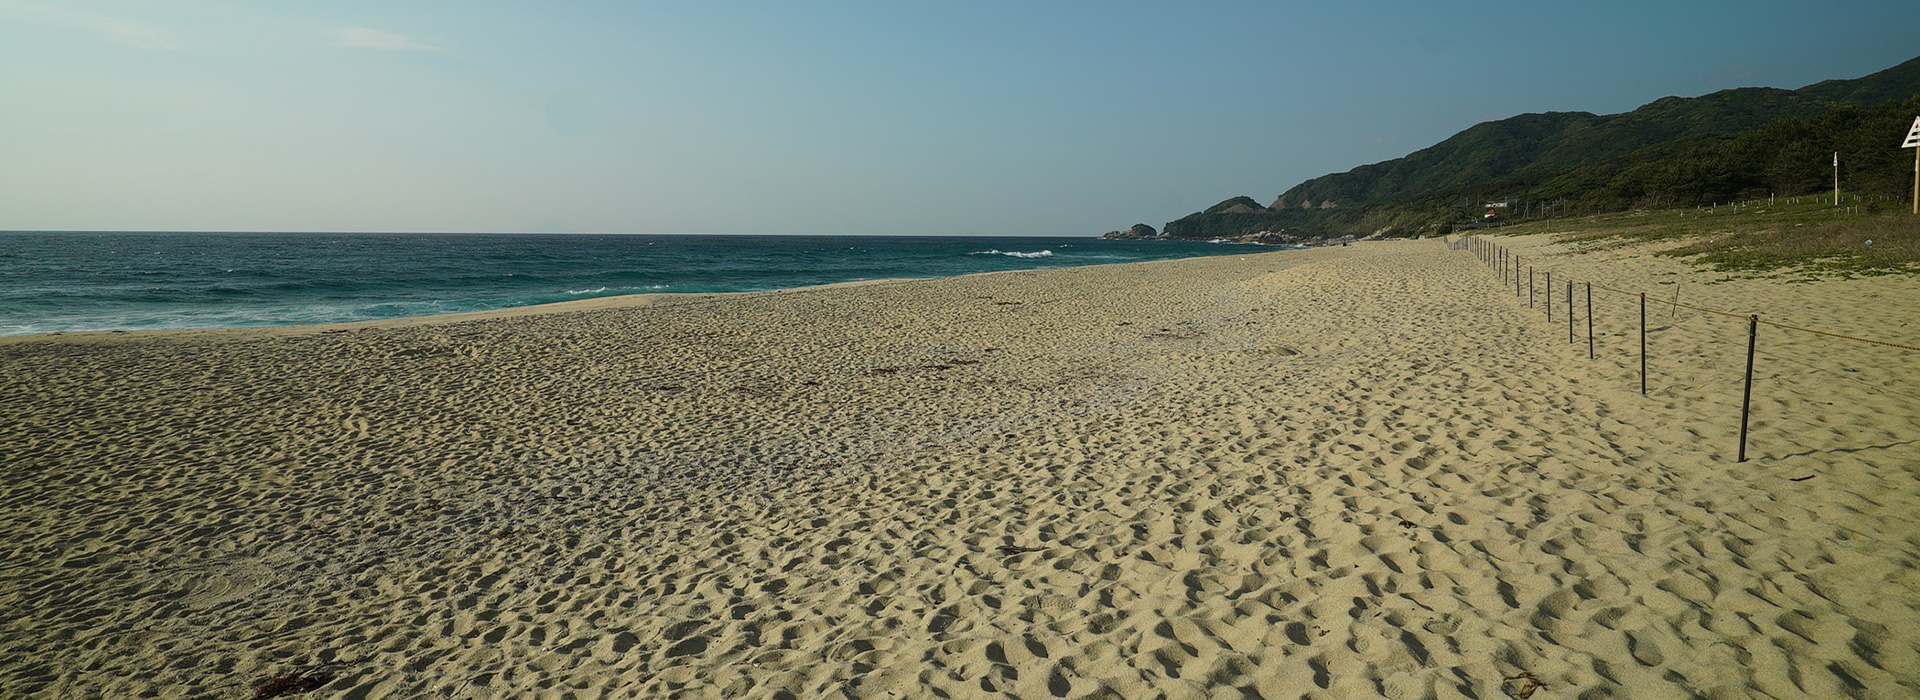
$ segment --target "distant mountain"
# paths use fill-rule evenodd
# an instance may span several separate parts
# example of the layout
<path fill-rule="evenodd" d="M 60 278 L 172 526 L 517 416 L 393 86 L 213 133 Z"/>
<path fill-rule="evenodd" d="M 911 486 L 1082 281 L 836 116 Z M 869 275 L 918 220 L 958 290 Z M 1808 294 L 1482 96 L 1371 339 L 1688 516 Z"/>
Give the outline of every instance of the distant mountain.
<path fill-rule="evenodd" d="M 1162 235 L 1172 238 L 1229 238 L 1285 229 L 1301 234 L 1325 236 L 1374 232 L 1408 234 L 1461 217 L 1459 212 L 1440 211 L 1446 206 L 1505 196 L 1622 199 L 1684 204 L 1685 192 L 1611 185 L 1629 170 L 1676 158 L 1727 158 L 1711 154 L 1741 134 L 1771 128 L 1774 138 L 1787 138 L 1802 161 L 1832 130 L 1856 127 L 1843 113 L 1864 115 L 1889 102 L 1906 100 L 1920 94 L 1920 57 L 1859 79 L 1822 81 L 1799 89 L 1737 88 L 1692 98 L 1664 97 L 1625 114 L 1603 115 L 1580 112 L 1535 113 L 1475 125 L 1433 146 L 1402 157 L 1308 180 L 1286 191 L 1268 207 L 1242 196 L 1165 225 Z M 1753 178 L 1723 176 L 1720 189 L 1745 187 Z M 1705 187 L 1692 194 L 1701 197 L 1714 187 Z"/>

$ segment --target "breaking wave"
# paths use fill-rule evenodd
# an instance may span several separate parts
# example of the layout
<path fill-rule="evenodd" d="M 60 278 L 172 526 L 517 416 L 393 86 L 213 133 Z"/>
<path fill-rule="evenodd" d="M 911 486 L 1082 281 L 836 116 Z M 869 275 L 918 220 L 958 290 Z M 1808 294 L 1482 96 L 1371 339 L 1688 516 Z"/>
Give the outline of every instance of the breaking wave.
<path fill-rule="evenodd" d="M 975 255 L 1000 255 L 1017 258 L 1027 258 L 1025 259 L 1053 257 L 1054 253 L 1050 250 L 1042 250 L 1034 252 L 1002 251 L 995 249 L 990 250 L 978 251 L 970 254 Z"/>

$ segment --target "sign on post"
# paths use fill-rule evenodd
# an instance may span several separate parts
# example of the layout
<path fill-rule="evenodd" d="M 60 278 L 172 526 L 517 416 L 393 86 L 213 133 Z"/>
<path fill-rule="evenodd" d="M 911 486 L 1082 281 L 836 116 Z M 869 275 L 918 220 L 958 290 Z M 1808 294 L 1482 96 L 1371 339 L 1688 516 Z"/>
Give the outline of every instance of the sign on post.
<path fill-rule="evenodd" d="M 1913 205 L 1913 213 L 1920 214 L 1920 117 L 1916 117 L 1914 123 L 1901 148 L 1915 148 L 1914 194 Z"/>

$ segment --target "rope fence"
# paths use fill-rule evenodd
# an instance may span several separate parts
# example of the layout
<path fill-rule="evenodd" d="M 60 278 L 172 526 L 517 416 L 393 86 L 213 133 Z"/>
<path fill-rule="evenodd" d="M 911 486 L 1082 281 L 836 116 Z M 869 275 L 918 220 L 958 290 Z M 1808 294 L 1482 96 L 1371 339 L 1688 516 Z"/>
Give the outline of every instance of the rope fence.
<path fill-rule="evenodd" d="M 1649 298 L 1645 292 L 1626 290 L 1588 281 L 1576 282 L 1563 272 L 1560 277 L 1563 287 L 1556 287 L 1554 270 L 1536 266 L 1512 249 L 1476 236 L 1445 240 L 1450 250 L 1469 252 L 1498 276 L 1501 288 L 1526 297 L 1527 308 L 1542 307 L 1548 323 L 1556 323 L 1554 311 L 1556 292 L 1564 288 L 1561 305 L 1567 328 L 1568 344 L 1577 344 L 1576 290 L 1584 291 L 1585 329 L 1589 360 L 1598 359 L 1593 308 L 1594 290 L 1637 298 L 1639 314 L 1639 388 L 1642 396 L 1648 393 L 1647 305 Z M 1758 331 L 1760 326 L 1919 353 L 1920 347 L 1763 320 L 1756 314 L 1740 314 L 1680 302 L 1676 284 L 1674 300 L 1653 299 L 1654 303 L 1667 305 L 1672 313 L 1685 309 L 1715 316 L 1745 320 L 1747 325 L 1745 374 L 1743 383 L 1737 461 L 1746 462 L 1756 355 L 1765 354 L 1769 359 L 1791 362 L 1828 375 L 1846 379 L 1818 367 L 1773 354 L 1758 352 Z M 1885 392 L 1885 388 L 1869 385 L 1875 391 L 1920 399 L 1902 392 Z"/>

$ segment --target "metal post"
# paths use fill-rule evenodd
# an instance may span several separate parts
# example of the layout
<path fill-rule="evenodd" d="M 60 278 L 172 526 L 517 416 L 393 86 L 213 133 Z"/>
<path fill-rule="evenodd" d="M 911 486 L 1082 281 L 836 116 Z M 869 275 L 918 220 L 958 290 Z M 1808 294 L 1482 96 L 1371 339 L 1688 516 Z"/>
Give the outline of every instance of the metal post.
<path fill-rule="evenodd" d="M 1527 295 L 1528 307 L 1531 308 L 1534 306 L 1534 291 L 1535 287 L 1534 278 L 1534 269 L 1530 266 L 1528 267 L 1527 288 Z"/>
<path fill-rule="evenodd" d="M 1569 280 L 1566 284 L 1566 304 L 1569 344 L 1575 343 L 1575 319 L 1572 310 L 1573 295 L 1574 283 Z"/>
<path fill-rule="evenodd" d="M 1553 289 L 1551 271 L 1545 272 L 1545 286 L 1543 296 L 1545 307 L 1546 319 L 1551 323 L 1553 319 L 1551 312 L 1551 290 Z"/>
<path fill-rule="evenodd" d="M 1587 332 L 1589 343 L 1589 360 L 1596 359 L 1595 343 L 1594 339 L 1592 301 L 1592 285 L 1589 281 L 1586 285 L 1586 308 Z"/>
<path fill-rule="evenodd" d="M 1647 395 L 1647 350 L 1646 333 L 1647 329 L 1646 316 L 1646 296 L 1643 291 L 1639 296 L 1640 326 L 1640 394 Z"/>
<path fill-rule="evenodd" d="M 1758 322 L 1757 315 L 1749 315 L 1749 342 L 1743 396 L 1743 400 L 1738 455 L 1737 461 L 1742 462 L 1746 461 L 1746 446 L 1748 430 L 1752 389 L 1754 359 L 1757 342 L 1757 328 Z"/>

